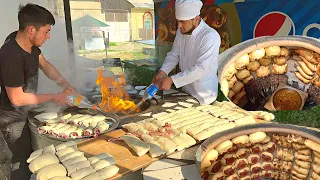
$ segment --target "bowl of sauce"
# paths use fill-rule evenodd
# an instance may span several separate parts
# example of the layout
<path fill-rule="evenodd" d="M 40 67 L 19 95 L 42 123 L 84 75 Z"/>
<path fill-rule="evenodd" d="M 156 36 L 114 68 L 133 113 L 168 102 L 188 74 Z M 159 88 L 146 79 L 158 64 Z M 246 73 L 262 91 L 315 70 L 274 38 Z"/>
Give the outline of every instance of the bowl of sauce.
<path fill-rule="evenodd" d="M 287 88 L 283 88 L 275 92 L 273 96 L 273 106 L 274 106 L 276 110 L 300 110 L 303 104 L 301 95 L 296 91 L 297 90 Z"/>

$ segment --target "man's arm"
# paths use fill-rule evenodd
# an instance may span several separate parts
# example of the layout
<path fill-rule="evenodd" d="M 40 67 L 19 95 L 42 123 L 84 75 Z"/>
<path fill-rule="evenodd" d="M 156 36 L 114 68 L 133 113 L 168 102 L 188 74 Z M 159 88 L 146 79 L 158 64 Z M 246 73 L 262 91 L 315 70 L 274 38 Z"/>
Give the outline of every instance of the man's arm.
<path fill-rule="evenodd" d="M 52 64 L 45 60 L 44 56 L 41 53 L 39 56 L 39 67 L 44 73 L 48 78 L 57 83 L 57 84 L 65 89 L 72 90 L 70 91 L 75 91 L 75 90 L 68 82 L 59 72 Z"/>
<path fill-rule="evenodd" d="M 15 106 L 35 105 L 38 104 L 50 101 L 56 101 L 56 103 L 61 104 L 66 103 L 66 97 L 65 93 L 53 94 L 37 94 L 27 93 L 23 92 L 23 91 L 22 87 L 6 87 L 6 90 L 9 98 L 12 104 Z"/>

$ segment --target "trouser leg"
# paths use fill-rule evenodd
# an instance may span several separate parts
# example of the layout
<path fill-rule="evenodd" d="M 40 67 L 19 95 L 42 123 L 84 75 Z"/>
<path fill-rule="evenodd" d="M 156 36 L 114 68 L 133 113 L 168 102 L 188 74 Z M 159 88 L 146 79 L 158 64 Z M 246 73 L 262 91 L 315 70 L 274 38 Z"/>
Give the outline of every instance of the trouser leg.
<path fill-rule="evenodd" d="M 9 180 L 10 178 L 11 167 L 10 166 L 10 160 L 12 155 L 8 147 L 6 141 L 5 143 L 4 137 L 1 131 L 0 132 L 0 180 Z"/>
<path fill-rule="evenodd" d="M 28 165 L 26 161 L 31 153 L 32 152 L 30 136 L 30 131 L 28 127 L 27 120 L 27 115 L 17 113 L 13 113 L 9 112 L 1 115 L 2 128 L 2 132 L 5 140 L 12 154 L 11 163 L 11 169 L 10 180 L 30 180 L 31 173 L 29 170 Z"/>

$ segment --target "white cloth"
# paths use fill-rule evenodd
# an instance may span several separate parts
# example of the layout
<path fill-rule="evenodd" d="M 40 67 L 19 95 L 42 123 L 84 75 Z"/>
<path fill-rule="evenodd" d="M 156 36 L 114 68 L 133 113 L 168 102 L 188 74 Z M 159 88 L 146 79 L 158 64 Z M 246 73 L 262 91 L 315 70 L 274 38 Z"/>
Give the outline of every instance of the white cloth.
<path fill-rule="evenodd" d="M 184 86 L 183 89 L 188 93 L 193 96 L 202 104 L 209 104 L 216 100 L 218 89 L 218 80 L 217 75 L 219 50 L 220 44 L 220 36 L 214 29 L 210 27 L 202 20 L 199 25 L 192 33 L 191 37 L 188 41 L 185 35 L 181 34 L 180 29 L 178 29 L 171 52 L 169 52 L 161 68 L 167 75 L 179 63 L 181 70 L 181 72 L 175 75 L 171 76 L 174 84 L 178 88 Z"/>
<path fill-rule="evenodd" d="M 202 7 L 203 3 L 202 4 L 201 0 L 176 0 L 175 5 L 175 13 L 176 19 L 181 20 L 189 20 L 194 18 L 199 15 L 200 15 L 200 11 Z"/>

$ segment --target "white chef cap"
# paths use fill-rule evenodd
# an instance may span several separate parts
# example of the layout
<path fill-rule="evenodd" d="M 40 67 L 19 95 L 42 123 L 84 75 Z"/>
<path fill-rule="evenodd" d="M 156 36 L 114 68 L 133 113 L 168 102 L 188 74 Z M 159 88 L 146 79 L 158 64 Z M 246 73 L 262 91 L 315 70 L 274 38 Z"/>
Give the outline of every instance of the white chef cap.
<path fill-rule="evenodd" d="M 175 5 L 175 13 L 176 19 L 181 20 L 189 20 L 194 18 L 199 15 L 200 15 L 200 11 L 202 7 L 203 3 L 202 4 L 201 0 L 176 0 Z"/>

